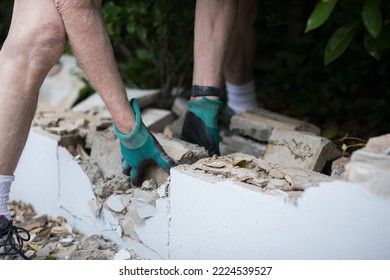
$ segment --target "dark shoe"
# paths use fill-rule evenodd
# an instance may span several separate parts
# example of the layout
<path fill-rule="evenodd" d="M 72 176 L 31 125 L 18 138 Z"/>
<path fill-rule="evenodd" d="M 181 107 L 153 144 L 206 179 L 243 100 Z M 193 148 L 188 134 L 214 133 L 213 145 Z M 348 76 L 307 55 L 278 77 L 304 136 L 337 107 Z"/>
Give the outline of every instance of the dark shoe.
<path fill-rule="evenodd" d="M 17 227 L 13 226 L 13 221 L 8 219 L 4 216 L 0 215 L 0 260 L 27 260 L 28 258 L 23 254 L 22 250 L 24 241 L 28 241 L 30 239 L 30 235 L 28 231 L 22 228 Z M 23 234 L 24 236 L 20 235 Z"/>

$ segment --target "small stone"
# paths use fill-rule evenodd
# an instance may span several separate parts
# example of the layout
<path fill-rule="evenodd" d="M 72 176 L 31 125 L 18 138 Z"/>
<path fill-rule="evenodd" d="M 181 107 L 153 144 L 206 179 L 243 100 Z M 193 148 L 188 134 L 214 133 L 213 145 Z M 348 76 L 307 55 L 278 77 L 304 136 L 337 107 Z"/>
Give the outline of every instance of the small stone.
<path fill-rule="evenodd" d="M 148 204 L 146 204 L 144 205 L 135 206 L 137 212 L 140 218 L 143 219 L 149 218 L 154 216 L 156 212 L 156 208 Z"/>
<path fill-rule="evenodd" d="M 332 162 L 331 172 L 331 176 L 334 177 L 342 177 L 345 171 L 345 166 L 350 160 L 350 158 L 348 157 L 342 157 Z"/>
<path fill-rule="evenodd" d="M 49 243 L 43 247 L 37 254 L 37 257 L 43 257 L 48 256 L 56 251 L 56 243 Z"/>
<path fill-rule="evenodd" d="M 156 181 L 153 179 L 149 179 L 151 180 L 145 180 L 142 184 L 141 189 L 147 191 L 153 190 L 158 188 Z"/>
<path fill-rule="evenodd" d="M 281 179 L 285 177 L 285 174 L 281 171 L 277 169 L 272 169 L 269 171 L 269 175 L 274 178 Z"/>
<path fill-rule="evenodd" d="M 267 188 L 272 189 L 281 189 L 285 186 L 287 182 L 285 180 L 281 179 L 270 179 L 268 183 Z"/>
<path fill-rule="evenodd" d="M 114 256 L 114 260 L 128 260 L 132 259 L 131 253 L 124 249 L 121 249 L 121 250 L 117 252 Z"/>
<path fill-rule="evenodd" d="M 99 206 L 96 200 L 89 200 L 88 203 L 88 205 L 95 217 L 98 217 L 100 213 L 101 207 L 102 206 Z"/>
<path fill-rule="evenodd" d="M 116 212 L 120 212 L 124 210 L 126 207 L 122 198 L 123 198 L 123 195 L 110 195 L 105 202 L 106 205 L 112 210 Z"/>
<path fill-rule="evenodd" d="M 215 168 L 219 168 L 217 169 L 221 168 L 225 167 L 225 166 L 224 162 L 220 161 L 214 161 L 204 164 L 208 167 Z"/>
<path fill-rule="evenodd" d="M 73 237 L 69 236 L 68 237 L 62 238 L 59 240 L 59 242 L 63 247 L 67 247 L 71 245 L 73 243 L 74 239 Z"/>

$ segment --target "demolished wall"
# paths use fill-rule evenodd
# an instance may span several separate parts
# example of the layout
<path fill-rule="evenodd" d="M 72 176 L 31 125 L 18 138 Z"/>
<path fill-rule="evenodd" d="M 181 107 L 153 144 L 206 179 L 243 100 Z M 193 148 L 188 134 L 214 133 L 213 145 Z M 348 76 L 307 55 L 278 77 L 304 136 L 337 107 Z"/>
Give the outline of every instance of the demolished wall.
<path fill-rule="evenodd" d="M 86 235 L 102 234 L 122 247 L 131 250 L 141 258 L 150 259 L 365 259 L 390 258 L 390 243 L 386 240 L 390 232 L 389 220 L 386 215 L 390 211 L 389 186 L 384 167 L 388 165 L 390 142 L 387 135 L 382 141 L 376 141 L 351 159 L 344 178 L 340 175 L 337 179 L 320 173 L 328 163 L 339 157 L 340 153 L 331 141 L 318 136 L 319 129 L 310 124 L 260 109 L 233 118 L 231 127 L 235 134 L 224 134 L 222 146 L 226 156 L 209 158 L 203 148 L 172 138 L 179 135 L 187 103 L 178 98 L 171 111 L 151 108 L 158 96 L 158 91 L 127 91 L 129 97 L 139 97 L 144 122 L 152 131 L 165 133 L 155 135 L 166 151 L 179 165 L 171 170 L 171 178 L 157 166 L 149 166 L 146 180 L 140 188 L 133 187 L 127 177 L 121 173 L 119 143 L 112 130 L 112 121 L 99 96 L 94 95 L 72 108 L 38 110 L 30 134 L 15 175 L 15 179 L 10 198 L 31 203 L 37 213 L 65 217 L 68 223 Z M 365 170 L 374 170 L 377 175 L 374 182 Z M 374 187 L 380 182 L 380 188 Z"/>
<path fill-rule="evenodd" d="M 114 177 L 102 183 L 93 182 L 78 159 L 72 156 L 65 148 L 58 146 L 57 141 L 38 132 L 32 131 L 16 174 L 16 179 L 11 198 L 27 201 L 33 204 L 37 212 L 64 216 L 69 223 L 87 235 L 101 233 L 115 242 L 121 247 L 133 250 L 138 256 L 148 259 L 332 259 L 389 259 L 390 245 L 387 237 L 390 233 L 390 221 L 386 215 L 390 209 L 390 199 L 368 192 L 361 184 L 333 180 L 327 176 L 303 169 L 289 168 L 273 164 L 242 154 L 236 154 L 225 157 L 203 159 L 194 164 L 186 164 L 172 169 L 170 183 L 158 187 L 149 181 L 139 189 L 132 188 L 125 179 Z"/>

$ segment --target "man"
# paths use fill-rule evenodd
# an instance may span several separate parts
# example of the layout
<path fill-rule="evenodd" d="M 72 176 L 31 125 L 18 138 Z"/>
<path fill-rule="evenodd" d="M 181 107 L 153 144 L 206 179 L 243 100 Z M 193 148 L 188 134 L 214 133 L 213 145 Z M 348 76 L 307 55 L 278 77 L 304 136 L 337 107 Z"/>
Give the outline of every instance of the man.
<path fill-rule="evenodd" d="M 163 167 L 167 172 L 174 163 L 166 154 L 142 122 L 140 112 L 135 99 L 128 102 L 124 85 L 118 72 L 111 45 L 100 12 L 101 0 L 15 0 L 12 21 L 8 36 L 0 52 L 0 210 L 0 259 L 21 259 L 26 258 L 21 251 L 22 243 L 28 239 L 19 236 L 20 229 L 13 227 L 7 205 L 14 172 L 27 138 L 30 127 L 35 111 L 40 87 L 49 71 L 62 55 L 68 40 L 71 45 L 73 52 L 89 81 L 103 99 L 114 120 L 114 130 L 120 141 L 120 147 L 124 160 L 122 166 L 125 171 L 130 172 L 131 181 L 135 184 L 139 184 L 141 180 L 142 169 L 147 162 L 154 161 Z M 14 235 L 19 243 L 14 241 Z"/>

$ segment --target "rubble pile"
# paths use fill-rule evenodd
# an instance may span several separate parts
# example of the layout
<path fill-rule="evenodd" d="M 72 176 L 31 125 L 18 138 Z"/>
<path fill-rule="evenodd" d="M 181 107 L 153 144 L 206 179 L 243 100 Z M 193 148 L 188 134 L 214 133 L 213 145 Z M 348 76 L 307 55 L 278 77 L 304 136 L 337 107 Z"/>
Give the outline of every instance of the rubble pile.
<path fill-rule="evenodd" d="M 50 260 L 54 259 L 61 260 L 97 260 L 120 259 L 124 260 L 131 259 L 140 259 L 131 251 L 118 248 L 114 242 L 108 240 L 101 235 L 96 235 L 86 236 L 74 229 L 67 223 L 63 217 L 52 217 L 45 215 L 37 215 L 32 206 L 21 201 L 17 202 L 13 201 L 9 205 L 11 215 L 15 226 L 24 228 L 29 231 L 31 237 L 29 241 L 24 243 L 24 251 L 26 256 L 34 260 Z"/>
<path fill-rule="evenodd" d="M 235 153 L 228 155 L 219 157 L 205 158 L 200 160 L 194 164 L 190 165 L 181 165 L 177 169 L 195 173 L 198 177 L 208 175 L 214 176 L 221 179 L 227 179 L 244 186 L 254 187 L 262 191 L 271 191 L 280 190 L 288 193 L 291 198 L 297 198 L 305 188 L 315 186 L 322 182 L 332 181 L 331 177 L 312 171 L 294 167 L 288 167 L 266 161 L 243 153 Z"/>

